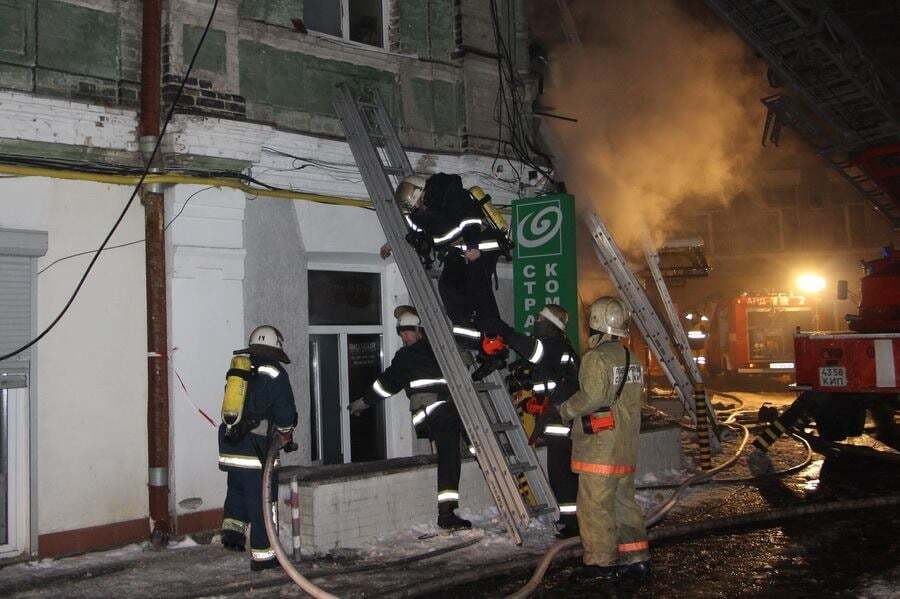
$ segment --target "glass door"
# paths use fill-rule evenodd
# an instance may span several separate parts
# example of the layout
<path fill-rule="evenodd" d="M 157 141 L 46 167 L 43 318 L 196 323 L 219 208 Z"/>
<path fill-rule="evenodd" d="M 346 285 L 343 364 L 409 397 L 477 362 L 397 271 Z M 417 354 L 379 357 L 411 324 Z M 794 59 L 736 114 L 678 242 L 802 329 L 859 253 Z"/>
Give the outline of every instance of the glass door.
<path fill-rule="evenodd" d="M 333 464 L 344 463 L 343 434 L 343 401 L 341 389 L 341 358 L 339 349 L 340 334 L 310 334 L 309 339 L 310 349 L 309 353 L 311 460 L 323 464 Z"/>
<path fill-rule="evenodd" d="M 27 491 L 27 463 L 26 458 L 27 428 L 27 404 L 28 396 L 26 372 L 0 372 L 0 558 L 17 556 L 25 550 Z"/>
<path fill-rule="evenodd" d="M 382 371 L 382 334 L 347 334 L 345 346 L 347 352 L 349 401 L 365 396 L 372 383 Z M 351 461 L 356 462 L 379 460 L 386 458 L 384 416 L 383 402 L 379 402 L 376 406 L 365 411 L 358 417 L 350 417 Z"/>

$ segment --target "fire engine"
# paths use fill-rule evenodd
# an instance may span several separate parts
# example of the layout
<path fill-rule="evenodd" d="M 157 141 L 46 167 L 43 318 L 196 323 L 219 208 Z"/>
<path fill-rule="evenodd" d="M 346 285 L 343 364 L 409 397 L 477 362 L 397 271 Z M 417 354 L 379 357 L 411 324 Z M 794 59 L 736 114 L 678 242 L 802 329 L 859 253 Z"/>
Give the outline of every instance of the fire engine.
<path fill-rule="evenodd" d="M 814 300 L 805 296 L 783 293 L 745 293 L 719 304 L 716 308 L 706 349 L 707 368 L 713 372 L 725 372 L 745 374 L 782 374 L 794 371 L 793 335 L 797 328 L 808 330 L 815 328 L 817 307 Z"/>
<path fill-rule="evenodd" d="M 900 363 L 900 256 L 889 246 L 880 259 L 864 262 L 865 274 L 861 281 L 861 293 L 858 314 L 846 316 L 850 332 L 796 332 L 794 342 L 797 400 L 764 430 L 753 443 L 765 452 L 774 440 L 802 422 L 814 419 L 821 441 L 828 443 L 863 434 L 867 410 L 874 420 L 876 437 L 885 444 L 900 448 L 900 438 L 897 423 Z M 846 283 L 839 286 L 839 297 L 846 294 Z"/>

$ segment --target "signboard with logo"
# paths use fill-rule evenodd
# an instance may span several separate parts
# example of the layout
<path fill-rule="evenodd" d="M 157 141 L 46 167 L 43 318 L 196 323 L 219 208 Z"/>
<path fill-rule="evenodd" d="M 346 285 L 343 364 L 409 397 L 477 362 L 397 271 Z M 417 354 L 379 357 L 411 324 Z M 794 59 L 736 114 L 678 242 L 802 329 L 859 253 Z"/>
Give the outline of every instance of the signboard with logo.
<path fill-rule="evenodd" d="M 579 343 L 576 248 L 575 238 L 576 220 L 573 197 L 566 194 L 556 194 L 523 199 L 513 202 L 511 230 L 516 244 L 513 263 L 514 277 L 515 329 L 532 334 L 535 320 L 543 305 L 554 303 L 560 305 L 569 312 L 567 332 L 572 345 L 577 348 Z"/>

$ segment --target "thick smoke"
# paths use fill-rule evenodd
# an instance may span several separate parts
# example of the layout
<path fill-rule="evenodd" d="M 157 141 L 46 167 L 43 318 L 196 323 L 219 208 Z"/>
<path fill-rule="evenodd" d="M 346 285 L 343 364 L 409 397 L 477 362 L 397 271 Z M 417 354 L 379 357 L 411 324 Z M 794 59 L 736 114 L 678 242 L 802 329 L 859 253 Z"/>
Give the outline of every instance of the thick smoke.
<path fill-rule="evenodd" d="M 677 213 L 680 206 L 725 202 L 745 185 L 745 175 L 759 148 L 761 66 L 752 60 L 740 39 L 708 17 L 706 22 L 685 12 L 685 3 L 666 0 L 576 0 L 570 3 L 583 46 L 574 47 L 561 38 L 557 0 L 535 3 L 531 17 L 532 31 L 549 41 L 550 69 L 541 103 L 551 106 L 553 112 L 578 118 L 578 124 L 548 119 L 557 168 L 582 210 L 593 209 L 607 222 L 620 245 L 636 250 L 646 229 L 657 242 L 686 228 Z"/>

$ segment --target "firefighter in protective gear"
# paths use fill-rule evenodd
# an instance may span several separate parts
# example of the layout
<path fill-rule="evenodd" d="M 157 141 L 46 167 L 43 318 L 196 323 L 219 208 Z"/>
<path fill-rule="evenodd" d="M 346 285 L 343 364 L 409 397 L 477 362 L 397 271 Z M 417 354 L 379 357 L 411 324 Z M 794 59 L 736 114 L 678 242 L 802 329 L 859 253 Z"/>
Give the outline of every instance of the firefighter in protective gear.
<path fill-rule="evenodd" d="M 429 439 L 435 444 L 438 458 L 437 479 L 438 526 L 444 530 L 471 529 L 471 523 L 457 516 L 454 511 L 458 507 L 461 466 L 460 442 L 463 437 L 463 427 L 432 349 L 425 335 L 415 308 L 408 306 L 399 306 L 394 313 L 397 323 L 397 331 L 405 346 L 397 351 L 389 367 L 377 377 L 364 397 L 353 402 L 348 409 L 355 415 L 377 403 L 405 390 L 410 402 L 410 408 L 417 437 Z"/>
<path fill-rule="evenodd" d="M 481 206 L 472 194 L 464 188 L 459 175 L 436 173 L 425 180 L 420 176 L 406 177 L 396 191 L 397 200 L 409 209 L 406 219 L 410 229 L 407 239 L 420 254 L 430 256 L 432 250 L 444 266 L 439 281 L 439 292 L 458 339 L 472 343 L 482 339 L 481 347 L 484 361 L 491 361 L 495 368 L 506 364 L 498 359 L 487 360 L 489 356 L 501 357 L 507 345 L 503 342 L 514 332 L 501 318 L 492 287 L 492 281 L 499 257 L 504 253 L 503 237 L 505 233 L 485 216 Z M 390 254 L 390 247 L 384 246 L 381 253 L 384 258 Z"/>
<path fill-rule="evenodd" d="M 572 471 L 579 475 L 578 514 L 585 564 L 593 568 L 598 578 L 613 579 L 622 574 L 649 575 L 649 546 L 642 512 L 635 500 L 634 476 L 639 440 L 642 381 L 642 367 L 619 339 L 627 335 L 628 310 L 622 301 L 612 297 L 602 297 L 591 305 L 589 349 L 582 358 L 579 373 L 580 390 L 560 406 L 562 421 L 571 422 L 573 441 Z"/>
<path fill-rule="evenodd" d="M 569 425 L 563 423 L 559 416 L 558 407 L 578 390 L 578 357 L 565 334 L 569 316 L 566 310 L 558 305 L 550 304 L 542 308 L 535 322 L 532 343 L 534 348 L 530 355 L 537 360 L 533 363 L 527 363 L 518 367 L 529 370 L 528 381 L 533 396 L 525 404 L 525 411 L 535 417 L 535 428 L 531 439 L 534 444 L 543 444 L 547 446 L 548 478 L 560 508 L 560 539 L 578 535 L 577 506 L 578 476 L 571 471 L 572 444 Z"/>
<path fill-rule="evenodd" d="M 263 518 L 268 516 L 268 506 L 262 506 L 262 469 L 269 447 L 270 434 L 277 433 L 289 442 L 298 418 L 288 374 L 282 365 L 291 362 L 283 350 L 283 337 L 275 327 L 265 325 L 255 328 L 250 336 L 248 347 L 235 351 L 235 355 L 249 355 L 251 365 L 240 420 L 230 427 L 223 422 L 219 429 L 219 468 L 227 473 L 227 490 L 221 536 L 223 545 L 230 550 L 244 551 L 248 525 L 250 530 L 251 569 L 255 571 L 277 567 L 277 561 L 266 534 Z"/>

